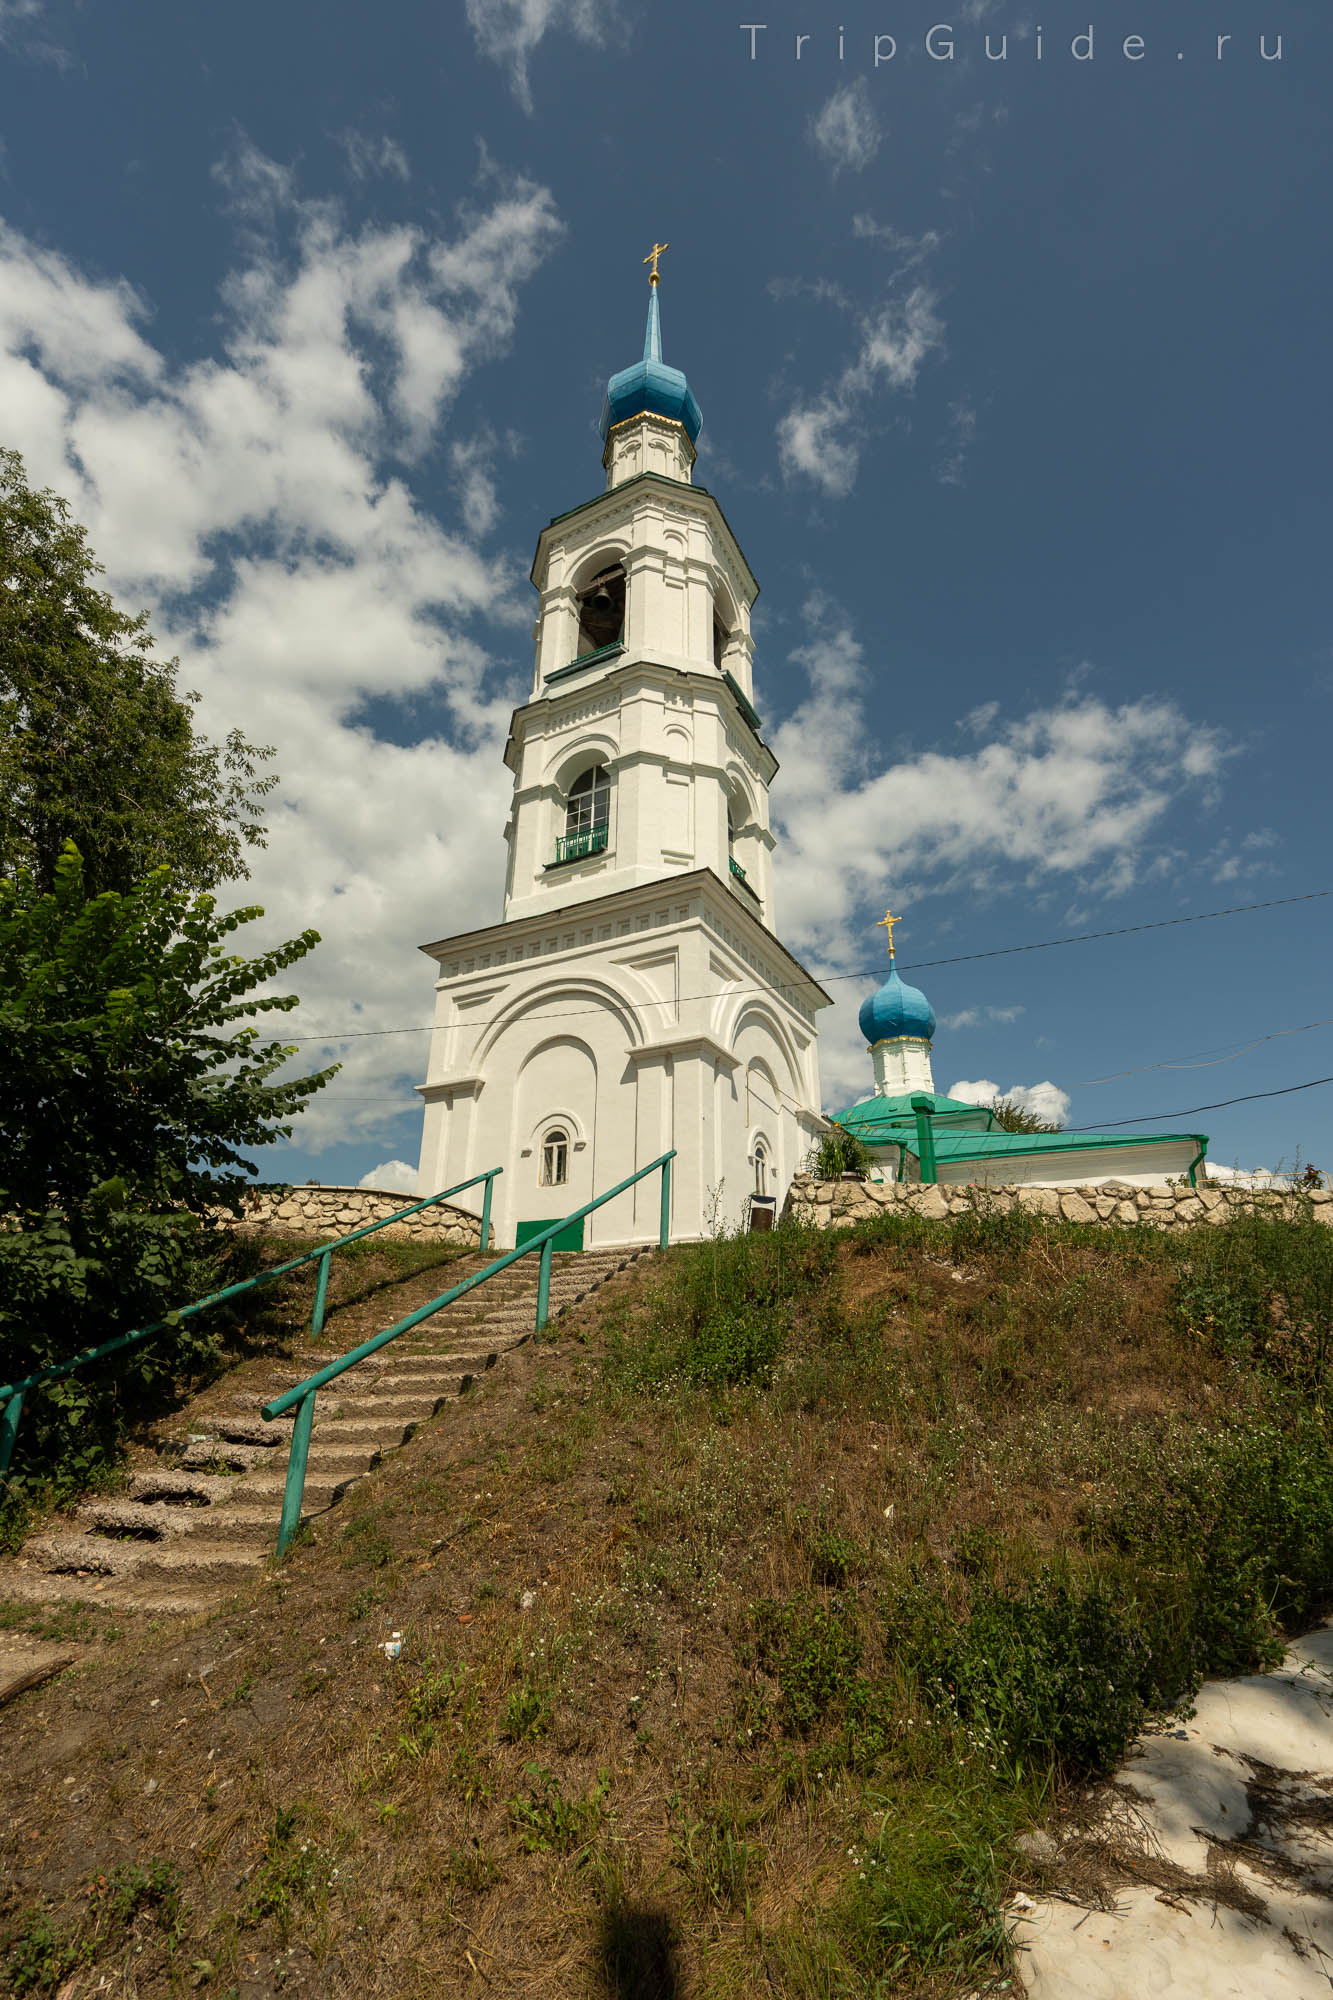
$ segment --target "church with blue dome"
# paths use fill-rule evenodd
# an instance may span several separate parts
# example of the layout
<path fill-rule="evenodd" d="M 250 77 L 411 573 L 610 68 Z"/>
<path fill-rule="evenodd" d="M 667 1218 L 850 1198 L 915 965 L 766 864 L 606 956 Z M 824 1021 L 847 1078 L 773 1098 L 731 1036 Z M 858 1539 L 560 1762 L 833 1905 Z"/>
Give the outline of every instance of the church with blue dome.
<path fill-rule="evenodd" d="M 990 1107 L 937 1093 L 930 1061 L 935 1039 L 935 1010 L 923 992 L 899 976 L 892 937 L 899 920 L 891 911 L 881 922 L 889 934 L 889 979 L 863 1002 L 858 1017 L 875 1072 L 875 1094 L 831 1115 L 831 1122 L 860 1139 L 875 1164 L 873 1179 L 1075 1189 L 1112 1177 L 1131 1186 L 1164 1186 L 1172 1179 L 1197 1184 L 1210 1143 L 1202 1132 L 1008 1132 Z"/>
<path fill-rule="evenodd" d="M 831 1115 L 831 1123 L 853 1134 L 872 1156 L 872 1178 L 928 1182 L 1079 1187 L 1113 1179 L 1134 1186 L 1152 1186 L 1183 1179 L 1194 1185 L 1203 1170 L 1208 1140 L 1203 1134 L 1100 1134 L 1092 1132 L 1015 1132 L 1007 1130 L 992 1109 L 936 1092 L 931 1059 L 938 1018 L 925 993 L 899 977 L 892 932 L 900 920 L 889 913 L 881 922 L 889 934 L 889 977 L 862 1003 L 857 1020 L 869 1048 L 874 1079 L 873 1095 Z"/>

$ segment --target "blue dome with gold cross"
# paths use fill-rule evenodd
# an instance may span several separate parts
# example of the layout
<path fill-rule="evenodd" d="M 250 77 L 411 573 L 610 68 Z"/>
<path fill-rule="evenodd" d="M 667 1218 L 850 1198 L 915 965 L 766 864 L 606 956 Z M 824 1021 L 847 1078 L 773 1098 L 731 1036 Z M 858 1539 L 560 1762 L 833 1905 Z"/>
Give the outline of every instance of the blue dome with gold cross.
<path fill-rule="evenodd" d="M 681 423 L 693 444 L 702 429 L 702 413 L 683 372 L 666 365 L 662 359 L 660 316 L 655 268 L 652 277 L 646 334 L 642 361 L 613 375 L 608 384 L 600 420 L 600 432 L 604 441 L 613 425 L 647 412 Z"/>
<path fill-rule="evenodd" d="M 936 1014 L 923 992 L 901 980 L 892 965 L 888 978 L 877 991 L 863 1002 L 858 1017 L 861 1030 L 870 1046 L 884 1040 L 907 1037 L 931 1041 L 936 1029 Z"/>

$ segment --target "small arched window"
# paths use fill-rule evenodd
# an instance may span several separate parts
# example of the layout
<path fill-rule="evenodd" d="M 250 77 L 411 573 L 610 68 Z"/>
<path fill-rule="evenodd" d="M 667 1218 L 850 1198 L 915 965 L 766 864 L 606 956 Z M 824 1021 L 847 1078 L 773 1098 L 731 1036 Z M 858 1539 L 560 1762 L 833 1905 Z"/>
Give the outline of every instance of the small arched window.
<path fill-rule="evenodd" d="M 571 787 L 566 808 L 565 845 L 566 856 L 599 851 L 607 846 L 611 786 L 610 774 L 604 765 L 599 764 L 584 772 Z"/>
<path fill-rule="evenodd" d="M 757 1143 L 754 1152 L 754 1194 L 764 1198 L 767 1194 L 768 1164 L 766 1150 L 762 1143 Z"/>
<path fill-rule="evenodd" d="M 562 1128 L 554 1128 L 546 1134 L 542 1147 L 540 1184 L 544 1186 L 557 1186 L 566 1184 L 568 1179 L 569 1142 L 567 1132 Z"/>
<path fill-rule="evenodd" d="M 715 667 L 721 670 L 723 665 L 723 658 L 730 635 L 721 618 L 715 610 L 713 620 L 713 658 Z"/>

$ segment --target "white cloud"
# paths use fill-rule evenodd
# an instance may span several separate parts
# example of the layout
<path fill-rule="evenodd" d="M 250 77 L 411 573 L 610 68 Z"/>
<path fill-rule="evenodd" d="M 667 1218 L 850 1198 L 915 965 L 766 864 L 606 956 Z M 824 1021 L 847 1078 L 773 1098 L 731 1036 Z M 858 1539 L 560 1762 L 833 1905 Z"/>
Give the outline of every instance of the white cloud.
<path fill-rule="evenodd" d="M 903 259 L 898 268 L 900 272 L 909 270 L 924 261 L 938 249 L 943 239 L 938 231 L 930 230 L 915 238 L 892 224 L 881 223 L 867 213 L 859 213 L 853 216 L 851 225 L 854 238 L 873 241 Z"/>
<path fill-rule="evenodd" d="M 1022 1005 L 998 1007 L 987 1005 L 970 1007 L 954 1013 L 938 1016 L 938 1023 L 940 1027 L 950 1031 L 986 1024 L 1006 1025 L 1011 1023 L 1026 1011 Z"/>
<path fill-rule="evenodd" d="M 525 110 L 532 111 L 529 59 L 547 33 L 563 27 L 586 43 L 594 43 L 609 36 L 618 25 L 614 0 L 466 0 L 466 11 L 479 51 L 508 70 L 512 90 Z"/>
<path fill-rule="evenodd" d="M 326 942 L 289 977 L 304 1006 L 275 1032 L 312 1036 L 429 1021 L 432 978 L 416 944 L 493 919 L 499 903 L 509 779 L 501 760 L 510 691 L 486 685 L 494 663 L 472 624 L 525 618 L 521 560 L 480 554 L 473 538 L 494 524 L 494 504 L 474 445 L 458 459 L 464 522 L 449 528 L 419 505 L 401 470 L 438 442 L 467 371 L 505 347 L 523 288 L 561 233 L 549 191 L 524 180 L 493 186 L 447 237 L 389 223 L 351 233 L 334 203 L 300 198 L 288 172 L 243 147 L 227 178 L 247 239 L 225 284 L 218 352 L 172 364 L 150 343 L 148 305 L 126 284 L 95 281 L 64 260 L 0 226 L 0 400 L 7 439 L 25 454 L 30 478 L 66 494 L 123 603 L 147 603 L 162 652 L 182 655 L 181 685 L 202 690 L 201 725 L 217 740 L 237 724 L 255 741 L 275 744 L 282 785 L 269 804 L 271 846 L 253 857 L 253 881 L 233 898 L 265 904 L 264 938 L 315 927 Z M 355 1039 L 339 1049 L 345 1071 L 300 1121 L 300 1143 L 312 1147 L 376 1134 L 399 1112 L 418 1112 L 426 1035 Z M 395 743 L 366 719 L 368 701 L 422 703 L 418 740 Z"/>
<path fill-rule="evenodd" d="M 1050 882 L 1085 896 L 1122 894 L 1157 868 L 1173 807 L 1214 789 L 1230 753 L 1218 732 L 1189 718 L 1169 698 L 1147 697 L 1113 706 L 1090 694 L 1075 694 L 1007 721 L 988 708 L 973 715 L 970 745 L 960 753 L 928 749 L 888 761 L 877 759 L 867 697 L 889 679 L 888 666 L 868 665 L 862 644 L 837 608 L 815 595 L 804 608 L 810 638 L 790 656 L 808 675 L 811 693 L 771 736 L 783 777 L 773 801 L 774 826 L 782 845 L 779 918 L 784 938 L 833 975 L 865 962 L 870 908 L 907 911 L 927 893 L 1033 891 Z M 821 1062 L 831 1095 L 864 1095 L 870 1072 L 854 1014 L 867 989 L 848 980 L 833 1010 L 821 1016 Z"/>
<path fill-rule="evenodd" d="M 416 1196 L 418 1190 L 418 1170 L 416 1166 L 397 1159 L 384 1162 L 373 1168 L 357 1182 L 358 1187 Z"/>
<path fill-rule="evenodd" d="M 784 477 L 809 477 L 831 497 L 842 498 L 851 492 L 858 472 L 867 401 L 885 387 L 898 392 L 910 391 L 926 358 L 943 344 L 943 326 L 936 314 L 936 296 L 929 286 L 918 282 L 904 298 L 892 296 L 861 321 L 858 353 L 831 385 L 811 400 L 798 400 L 778 423 L 779 458 Z"/>
<path fill-rule="evenodd" d="M 989 1107 L 1002 1100 L 1046 1123 L 1063 1127 L 1067 1121 L 1071 1101 L 1067 1092 L 1048 1080 L 1029 1086 L 1014 1084 L 1002 1092 L 992 1081 L 984 1079 L 972 1082 L 962 1080 L 950 1085 L 946 1095 L 966 1103 Z"/>
<path fill-rule="evenodd" d="M 942 485 L 963 485 L 967 457 L 976 434 L 977 420 L 975 409 L 967 398 L 963 397 L 949 405 L 948 424 L 941 448 L 941 456 L 935 468 L 935 476 Z"/>
<path fill-rule="evenodd" d="M 406 183 L 411 177 L 411 169 L 406 153 L 399 143 L 383 133 L 374 139 L 354 129 L 343 133 L 341 140 L 351 174 L 357 181 L 363 181 L 376 174 L 395 177 Z"/>
<path fill-rule="evenodd" d="M 843 170 L 861 171 L 870 163 L 882 143 L 879 125 L 867 78 L 861 77 L 855 82 L 835 92 L 810 121 L 810 139 L 815 148 L 832 168 L 835 176 Z"/>

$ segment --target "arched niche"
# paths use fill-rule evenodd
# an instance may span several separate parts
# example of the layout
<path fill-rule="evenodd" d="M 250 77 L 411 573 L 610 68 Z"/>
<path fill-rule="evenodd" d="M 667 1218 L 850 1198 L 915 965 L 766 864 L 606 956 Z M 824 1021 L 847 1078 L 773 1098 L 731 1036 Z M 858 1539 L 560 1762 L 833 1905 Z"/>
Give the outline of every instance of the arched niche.
<path fill-rule="evenodd" d="M 622 640 L 625 627 L 627 587 L 622 550 L 607 546 L 581 563 L 573 579 L 577 613 L 577 634 L 576 657 L 584 657 Z"/>

